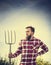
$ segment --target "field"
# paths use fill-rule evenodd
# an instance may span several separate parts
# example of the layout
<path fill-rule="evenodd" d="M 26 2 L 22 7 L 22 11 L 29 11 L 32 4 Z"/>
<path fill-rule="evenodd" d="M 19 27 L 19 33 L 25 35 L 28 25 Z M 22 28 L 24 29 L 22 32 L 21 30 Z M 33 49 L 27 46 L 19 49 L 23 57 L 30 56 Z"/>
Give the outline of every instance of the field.
<path fill-rule="evenodd" d="M 37 65 L 51 65 L 49 62 L 45 61 L 44 61 L 41 59 L 37 59 Z M 3 61 L 3 58 L 0 58 L 0 65 L 10 65 L 8 61 L 5 59 Z M 15 65 L 14 62 L 14 60 L 11 65 Z"/>

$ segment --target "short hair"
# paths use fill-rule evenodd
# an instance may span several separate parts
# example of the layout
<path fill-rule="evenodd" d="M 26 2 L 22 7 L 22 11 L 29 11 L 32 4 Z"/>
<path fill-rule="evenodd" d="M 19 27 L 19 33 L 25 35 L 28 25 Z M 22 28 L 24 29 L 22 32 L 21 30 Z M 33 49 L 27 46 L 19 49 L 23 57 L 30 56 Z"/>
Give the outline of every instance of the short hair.
<path fill-rule="evenodd" d="M 27 26 L 26 29 L 30 28 L 33 33 L 35 32 L 35 28 L 31 26 Z"/>

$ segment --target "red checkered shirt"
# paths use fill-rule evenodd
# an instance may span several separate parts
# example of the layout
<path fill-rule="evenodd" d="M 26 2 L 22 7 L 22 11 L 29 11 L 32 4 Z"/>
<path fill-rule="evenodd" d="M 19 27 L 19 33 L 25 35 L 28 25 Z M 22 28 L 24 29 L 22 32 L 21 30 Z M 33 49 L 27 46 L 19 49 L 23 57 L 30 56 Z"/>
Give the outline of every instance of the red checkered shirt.
<path fill-rule="evenodd" d="M 20 42 L 18 50 L 12 55 L 12 58 L 17 57 L 20 53 L 21 55 L 21 65 L 37 65 L 36 64 L 36 57 L 45 53 L 48 52 L 48 47 L 40 40 L 34 37 L 33 36 L 30 40 L 30 41 L 25 40 L 21 40 L 21 42 Z M 40 47 L 42 49 L 39 53 L 38 51 Z M 34 64 L 34 63 L 35 63 L 35 64 Z"/>

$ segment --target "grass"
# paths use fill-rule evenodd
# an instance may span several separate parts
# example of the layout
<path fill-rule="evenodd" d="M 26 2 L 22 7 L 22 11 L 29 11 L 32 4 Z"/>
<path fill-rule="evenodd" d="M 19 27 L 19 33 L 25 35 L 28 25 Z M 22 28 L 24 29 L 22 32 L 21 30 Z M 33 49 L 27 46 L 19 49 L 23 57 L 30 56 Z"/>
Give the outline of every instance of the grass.
<path fill-rule="evenodd" d="M 2 58 L 0 58 L 0 65 L 10 65 L 8 61 L 7 60 L 7 59 L 2 60 L 4 59 Z M 11 65 L 14 65 L 14 63 L 13 61 Z"/>
<path fill-rule="evenodd" d="M 44 61 L 41 59 L 37 59 L 37 65 L 51 65 L 49 62 L 45 61 Z M 3 58 L 0 58 L 0 65 L 9 65 L 9 63 L 5 58 L 3 61 Z M 14 63 L 13 61 L 11 65 L 14 65 Z"/>
<path fill-rule="evenodd" d="M 49 61 L 45 61 L 42 59 L 38 59 L 37 61 L 37 65 L 51 65 L 51 63 L 47 62 Z"/>

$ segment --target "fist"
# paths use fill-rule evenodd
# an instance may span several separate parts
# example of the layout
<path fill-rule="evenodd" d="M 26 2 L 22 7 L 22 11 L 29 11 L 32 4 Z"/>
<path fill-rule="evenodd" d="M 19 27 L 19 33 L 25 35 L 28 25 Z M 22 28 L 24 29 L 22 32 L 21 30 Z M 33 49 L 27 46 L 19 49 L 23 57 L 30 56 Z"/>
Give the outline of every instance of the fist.
<path fill-rule="evenodd" d="M 12 58 L 12 53 L 11 53 L 7 56 L 10 58 Z"/>

